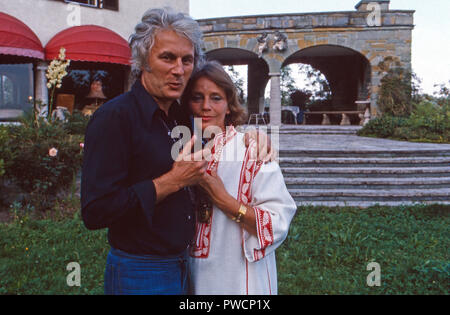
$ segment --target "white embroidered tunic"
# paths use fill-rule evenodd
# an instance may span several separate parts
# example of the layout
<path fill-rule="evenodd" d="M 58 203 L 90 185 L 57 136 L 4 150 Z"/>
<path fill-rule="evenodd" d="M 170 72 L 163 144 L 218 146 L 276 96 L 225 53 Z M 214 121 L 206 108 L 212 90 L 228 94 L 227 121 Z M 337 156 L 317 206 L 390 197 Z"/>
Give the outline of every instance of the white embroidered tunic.
<path fill-rule="evenodd" d="M 248 149 L 244 146 L 243 133 L 237 133 L 233 128 L 225 135 L 219 135 L 214 140 L 213 156 L 217 159 L 221 152 L 221 157 L 218 163 L 210 162 L 209 167 L 217 167 L 217 173 L 222 180 L 228 193 L 238 200 L 254 209 L 256 218 L 257 232 L 258 236 L 252 235 L 243 229 L 241 225 L 233 221 L 214 205 L 209 223 L 197 223 L 197 232 L 191 248 L 189 265 L 192 293 L 198 295 L 264 295 L 277 294 L 277 276 L 275 254 L 275 249 L 283 242 L 287 235 L 290 223 L 296 211 L 296 204 L 287 189 L 279 165 L 275 162 L 262 164 L 250 159 L 249 153 L 256 150 L 256 144 L 252 142 Z"/>

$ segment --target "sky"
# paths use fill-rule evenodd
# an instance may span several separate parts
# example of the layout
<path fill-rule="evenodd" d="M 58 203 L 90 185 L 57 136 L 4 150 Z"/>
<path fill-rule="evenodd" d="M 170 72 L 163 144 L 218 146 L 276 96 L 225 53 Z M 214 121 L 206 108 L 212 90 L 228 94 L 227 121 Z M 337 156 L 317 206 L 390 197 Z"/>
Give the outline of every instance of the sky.
<path fill-rule="evenodd" d="M 422 81 L 421 86 L 424 92 L 431 94 L 436 91 L 435 84 L 446 83 L 450 82 L 450 0 L 391 0 L 390 9 L 395 10 L 415 10 L 414 19 L 415 28 L 413 32 L 412 55 L 412 69 Z M 319 12 L 340 11 L 353 11 L 360 0 L 241 0 L 190 0 L 190 15 L 196 19 L 248 15 Z"/>

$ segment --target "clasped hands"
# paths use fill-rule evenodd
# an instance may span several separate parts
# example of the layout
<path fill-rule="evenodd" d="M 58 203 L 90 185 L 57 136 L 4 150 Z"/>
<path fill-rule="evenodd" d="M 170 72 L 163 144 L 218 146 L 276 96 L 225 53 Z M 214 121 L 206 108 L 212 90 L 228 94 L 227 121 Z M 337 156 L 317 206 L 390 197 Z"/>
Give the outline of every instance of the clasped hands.
<path fill-rule="evenodd" d="M 174 162 L 172 170 L 158 178 L 153 180 L 156 192 L 156 199 L 158 203 L 169 195 L 188 186 L 200 185 L 208 193 L 215 204 L 220 204 L 221 200 L 228 195 L 223 184 L 222 180 L 218 177 L 216 172 L 207 173 L 208 162 L 211 156 L 211 152 L 208 148 L 192 153 L 192 149 L 196 140 L 195 134 L 189 142 L 185 145 Z M 273 161 L 276 157 L 274 152 L 271 147 L 270 139 L 265 133 L 252 130 L 245 134 L 245 143 L 247 148 L 252 138 L 257 144 L 257 155 L 255 158 L 264 162 L 268 162 Z"/>

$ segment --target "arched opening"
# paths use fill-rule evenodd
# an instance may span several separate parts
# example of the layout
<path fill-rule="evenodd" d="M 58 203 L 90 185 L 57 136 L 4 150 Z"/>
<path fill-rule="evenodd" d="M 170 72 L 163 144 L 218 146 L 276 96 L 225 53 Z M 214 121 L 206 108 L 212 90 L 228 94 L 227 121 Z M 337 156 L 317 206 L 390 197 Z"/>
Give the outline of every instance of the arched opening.
<path fill-rule="evenodd" d="M 322 73 L 327 82 L 331 91 L 330 99 L 317 99 L 309 105 L 308 111 L 313 112 L 347 112 L 351 125 L 358 125 L 360 121 L 357 111 L 364 111 L 365 104 L 357 104 L 354 102 L 367 100 L 370 96 L 371 72 L 370 63 L 365 56 L 358 52 L 347 47 L 331 45 L 319 45 L 300 50 L 288 57 L 283 64 L 283 67 L 288 65 L 297 64 L 305 64 Z M 321 124 L 323 120 L 322 115 L 315 115 L 312 113 L 305 116 L 306 124 Z M 331 124 L 336 125 L 342 123 L 342 114 L 332 114 L 327 114 Z"/>
<path fill-rule="evenodd" d="M 232 70 L 239 72 L 244 79 L 242 83 L 244 98 L 244 106 L 246 106 L 249 114 L 262 113 L 264 110 L 264 88 L 269 78 L 269 68 L 266 62 L 255 53 L 247 50 L 235 48 L 222 48 L 207 52 L 206 55 L 208 60 L 216 60 L 220 62 L 225 66 L 237 66 Z"/>
<path fill-rule="evenodd" d="M 331 104 L 332 93 L 326 76 L 319 70 L 308 64 L 298 63 L 286 65 L 281 69 L 280 83 L 281 101 L 281 119 L 283 124 L 304 124 L 304 112 L 317 108 L 321 108 L 326 104 Z M 270 83 L 268 83 L 265 89 L 265 106 L 269 108 L 270 102 Z M 308 124 L 317 124 L 315 117 L 310 117 L 314 119 L 309 119 Z"/>

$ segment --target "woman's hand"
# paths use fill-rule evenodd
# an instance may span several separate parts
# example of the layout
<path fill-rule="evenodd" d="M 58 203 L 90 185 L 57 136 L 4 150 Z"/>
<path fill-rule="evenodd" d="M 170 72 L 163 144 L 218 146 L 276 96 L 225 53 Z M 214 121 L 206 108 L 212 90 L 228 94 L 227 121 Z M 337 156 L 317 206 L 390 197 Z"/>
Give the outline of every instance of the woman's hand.
<path fill-rule="evenodd" d="M 225 187 L 222 181 L 218 175 L 216 171 L 212 171 L 210 176 L 207 172 L 203 177 L 200 183 L 201 187 L 208 193 L 211 198 L 212 202 L 227 216 L 231 219 L 235 218 L 238 214 L 241 203 L 234 198 L 227 192 Z M 245 216 L 241 219 L 241 223 L 244 229 L 253 235 L 257 235 L 256 221 L 255 214 L 253 208 L 249 207 Z"/>
<path fill-rule="evenodd" d="M 213 202 L 219 207 L 223 202 L 229 195 L 225 188 L 223 182 L 217 174 L 217 173 L 214 169 L 211 174 L 205 173 L 199 183 L 202 188 L 206 191 L 211 198 Z"/>

